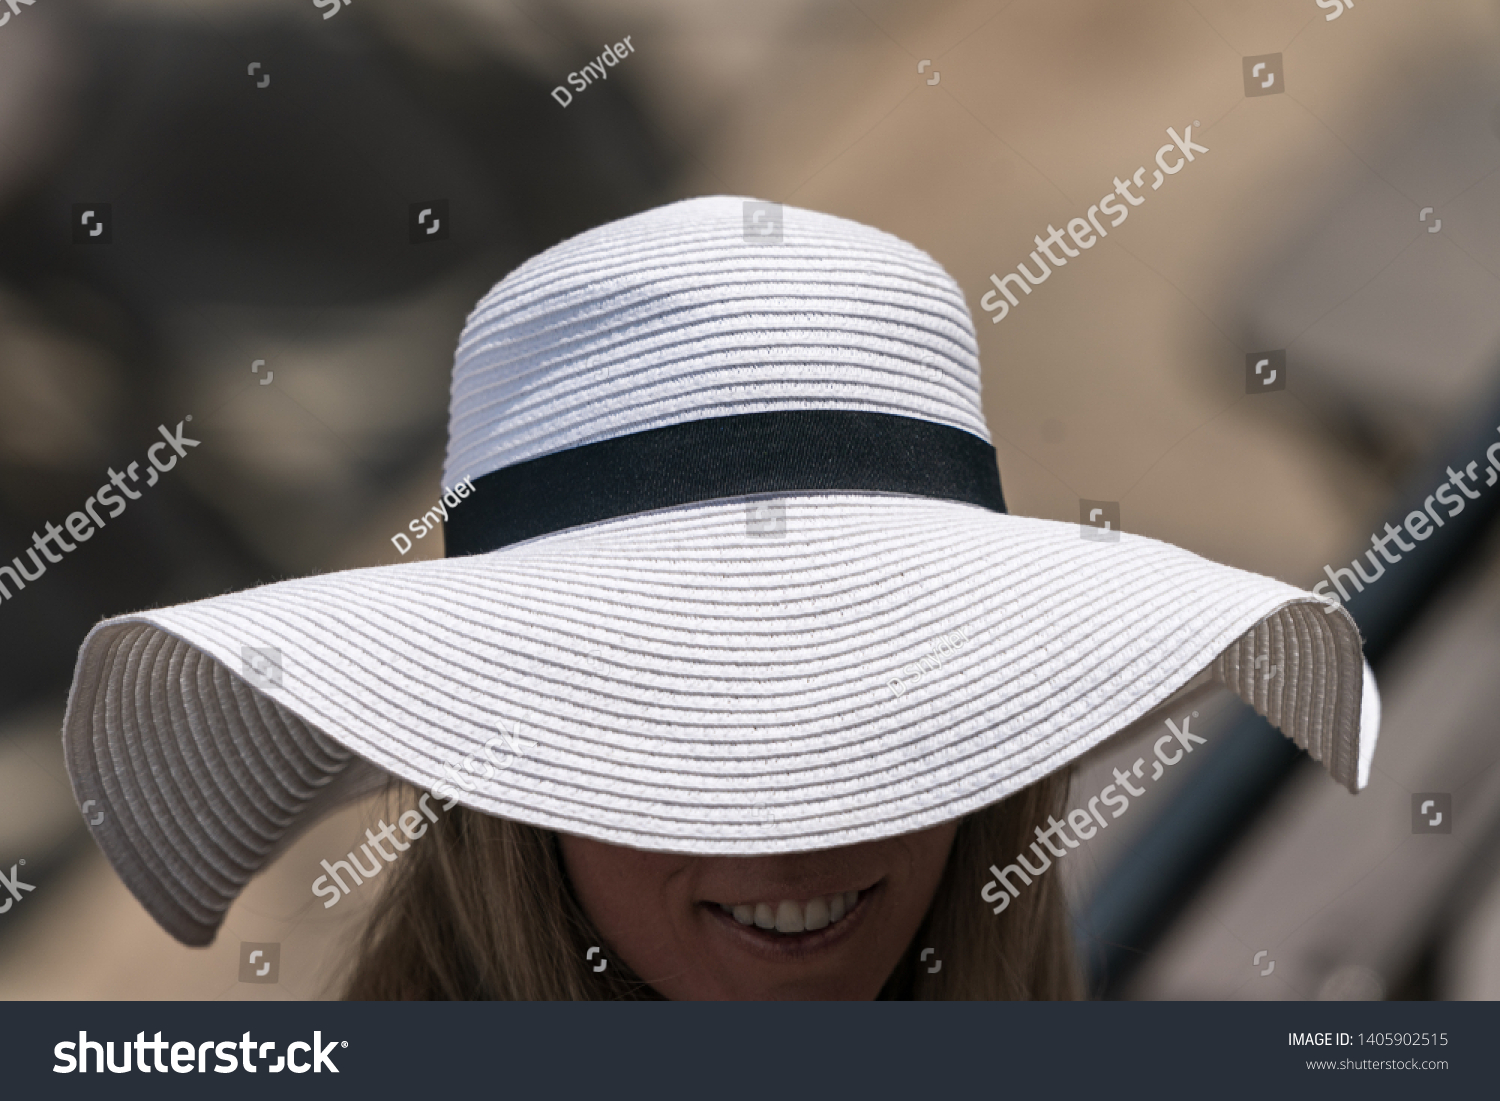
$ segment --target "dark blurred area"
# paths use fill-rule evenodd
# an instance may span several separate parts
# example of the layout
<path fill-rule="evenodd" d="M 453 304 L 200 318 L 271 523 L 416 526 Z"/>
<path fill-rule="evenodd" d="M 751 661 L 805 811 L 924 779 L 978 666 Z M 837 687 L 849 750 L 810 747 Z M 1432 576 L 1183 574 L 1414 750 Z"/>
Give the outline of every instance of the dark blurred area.
<path fill-rule="evenodd" d="M 350 13 L 330 24 L 313 7 L 261 6 L 228 13 L 53 1 L 15 16 L 0 41 L 10 92 L 40 116 L 0 146 L 11 170 L 0 174 L 0 549 L 25 556 L 33 535 L 62 520 L 159 438 L 158 426 L 182 423 L 199 445 L 119 516 L 3 604 L 0 638 L 0 714 L 58 713 L 81 639 L 99 619 L 140 608 L 190 600 L 339 564 L 368 564 L 369 551 L 348 550 L 405 484 L 425 492 L 444 445 L 452 344 L 473 301 L 521 260 L 570 234 L 662 202 L 675 167 L 624 78 L 597 89 L 577 110 L 559 111 L 545 82 L 518 60 L 475 48 L 439 53 L 415 49 L 390 20 Z M 29 882 L 40 883 L 87 844 L 73 815 L 47 829 L 47 813 L 28 850 Z M 441 200 L 449 223 L 436 240 L 413 240 L 410 206 Z M 77 204 L 108 204 L 108 243 L 74 239 Z M 467 31 L 457 14 L 427 12 L 460 45 Z M 576 35 L 564 17 L 548 17 L 554 39 L 568 45 Z"/>
<path fill-rule="evenodd" d="M 558 111 L 545 83 L 513 63 L 477 52 L 450 66 L 406 47 L 386 23 L 350 13 L 329 25 L 310 7 L 208 20 L 71 3 L 26 11 L 9 35 L 41 21 L 75 77 L 65 101 L 51 103 L 44 164 L 11 185 L 0 212 L 0 292 L 7 344 L 42 348 L 42 356 L 10 354 L 0 374 L 0 547 L 22 549 L 47 521 L 59 523 L 106 480 L 105 469 L 139 458 L 158 430 L 195 413 L 191 435 L 205 442 L 95 542 L 74 552 L 6 606 L 0 658 L 0 711 L 65 691 L 82 634 L 104 616 L 262 583 L 325 559 L 398 483 L 443 447 L 450 351 L 435 343 L 430 356 L 350 366 L 343 381 L 373 389 L 399 370 L 405 401 L 394 411 L 351 394 L 325 426 L 320 485 L 257 477 L 255 419 L 235 413 L 234 404 L 267 400 L 252 360 L 265 357 L 276 385 L 296 404 L 295 368 L 258 349 L 334 345 L 367 328 L 381 312 L 426 296 L 433 324 L 457 334 L 468 302 L 525 257 L 585 228 L 657 204 L 665 195 L 673 164 L 621 78 L 594 91 L 578 110 Z M 107 202 L 113 218 L 110 244 L 72 243 L 73 205 Z M 409 206 L 444 199 L 452 220 L 443 238 L 414 245 L 408 234 Z M 311 498 L 322 504 L 313 518 L 302 514 Z"/>

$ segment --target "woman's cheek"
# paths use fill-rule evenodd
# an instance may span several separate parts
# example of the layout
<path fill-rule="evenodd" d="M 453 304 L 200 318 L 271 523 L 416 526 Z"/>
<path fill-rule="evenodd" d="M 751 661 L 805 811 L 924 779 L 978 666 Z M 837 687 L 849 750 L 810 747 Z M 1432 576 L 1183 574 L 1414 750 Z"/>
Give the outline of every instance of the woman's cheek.
<path fill-rule="evenodd" d="M 689 858 L 635 850 L 569 835 L 559 835 L 564 867 L 582 908 L 609 945 L 600 947 L 620 953 L 628 966 L 644 979 L 680 970 L 683 962 L 676 958 L 681 950 L 682 921 L 693 916 L 690 899 L 674 897 L 673 887 Z"/>

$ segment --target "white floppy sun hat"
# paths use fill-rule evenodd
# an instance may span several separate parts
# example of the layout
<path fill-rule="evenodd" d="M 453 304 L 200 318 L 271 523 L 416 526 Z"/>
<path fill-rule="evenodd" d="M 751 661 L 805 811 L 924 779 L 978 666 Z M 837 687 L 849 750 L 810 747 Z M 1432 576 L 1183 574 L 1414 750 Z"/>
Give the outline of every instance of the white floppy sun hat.
<path fill-rule="evenodd" d="M 484 812 L 635 848 L 713 856 L 826 849 L 920 830 L 982 808 L 1066 765 L 1206 671 L 1236 691 L 1353 791 L 1365 785 L 1378 727 L 1378 702 L 1353 619 L 1310 593 L 1129 532 L 1108 543 L 1082 538 L 1079 525 L 1007 515 L 981 403 L 976 335 L 960 288 L 930 256 L 892 236 L 836 217 L 785 207 L 779 240 L 746 230 L 745 199 L 689 199 L 596 229 L 551 248 L 502 279 L 468 318 L 454 369 L 446 485 L 474 487 L 447 515 L 447 558 L 310 577 L 100 622 L 81 647 L 62 736 L 76 795 L 105 812 L 91 830 L 127 885 L 168 932 L 190 945 L 210 942 L 243 884 L 318 815 L 394 776 Z"/>

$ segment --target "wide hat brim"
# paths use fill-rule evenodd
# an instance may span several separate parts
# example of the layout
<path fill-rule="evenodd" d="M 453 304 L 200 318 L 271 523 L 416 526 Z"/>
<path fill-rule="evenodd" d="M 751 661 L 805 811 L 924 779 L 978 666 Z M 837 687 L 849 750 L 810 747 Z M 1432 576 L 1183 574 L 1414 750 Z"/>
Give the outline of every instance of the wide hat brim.
<path fill-rule="evenodd" d="M 982 808 L 1066 765 L 1209 669 L 1354 791 L 1365 784 L 1378 726 L 1378 701 L 1352 618 L 1306 592 L 1128 532 L 1107 543 L 1083 537 L 1080 527 L 927 498 L 824 492 L 786 497 L 752 518 L 746 499 L 703 503 L 566 530 L 488 554 L 338 572 L 104 621 L 80 650 L 63 733 L 76 798 L 100 805 L 94 836 L 129 887 L 165 929 L 187 944 L 208 944 L 246 881 L 321 813 L 393 776 L 483 812 L 634 848 L 704 855 L 749 855 L 831 848 L 921 830 Z"/>

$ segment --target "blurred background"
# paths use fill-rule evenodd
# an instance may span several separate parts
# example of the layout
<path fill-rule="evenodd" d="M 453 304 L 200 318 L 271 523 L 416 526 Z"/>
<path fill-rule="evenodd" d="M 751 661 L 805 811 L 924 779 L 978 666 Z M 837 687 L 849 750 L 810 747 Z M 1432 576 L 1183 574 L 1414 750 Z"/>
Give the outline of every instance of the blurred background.
<path fill-rule="evenodd" d="M 37 0 L 0 22 L 0 560 L 7 562 L 181 419 L 201 443 L 117 520 L 0 606 L 0 865 L 36 887 L 0 917 L 0 998 L 310 998 L 331 996 L 348 941 L 376 898 L 356 893 L 327 911 L 309 885 L 387 807 L 360 803 L 322 821 L 248 888 L 211 949 L 182 949 L 131 899 L 89 839 L 63 770 L 58 736 L 76 648 L 99 618 L 294 576 L 401 560 L 388 538 L 429 504 L 440 479 L 452 352 L 469 308 L 521 260 L 578 231 L 676 198 L 725 192 L 809 207 L 879 226 L 928 250 L 959 280 L 977 317 L 988 415 L 1012 512 L 1076 523 L 1081 499 L 1120 502 L 1122 527 L 1307 588 L 1351 560 L 1445 463 L 1481 458 L 1500 422 L 1500 7 L 1491 0 L 1345 4 L 1345 0 L 760 0 L 358 0 Z M 1500 545 L 1487 498 L 1449 548 L 1356 610 L 1380 678 L 1386 716 L 1369 790 L 1345 793 L 1220 689 L 1195 688 L 1162 711 L 1200 710 L 1208 747 L 1063 868 L 1093 995 L 1126 998 L 1496 998 L 1500 990 Z M 1144 164 L 1146 204 L 997 325 L 978 308 L 990 278 L 1027 258 L 1034 235 L 1081 213 Z M 1079 766 L 1075 790 L 1092 794 L 1163 730 L 1160 713 L 1098 749 Z M 635 52 L 563 108 L 549 92 L 626 34 Z M 1152 192 L 1154 151 L 1189 124 L 1206 153 Z M 278 982 L 239 982 L 241 942 L 281 944 Z M 1246 354 L 1285 350 L 1285 389 L 1248 393 Z M 1418 832 L 1412 795 L 1448 795 L 1451 833 Z M 413 241 L 412 206 L 443 201 L 450 221 L 442 239 Z M 77 206 L 108 206 L 108 235 L 75 242 Z M 1269 56 L 1281 83 L 1251 95 L 1245 59 Z"/>

